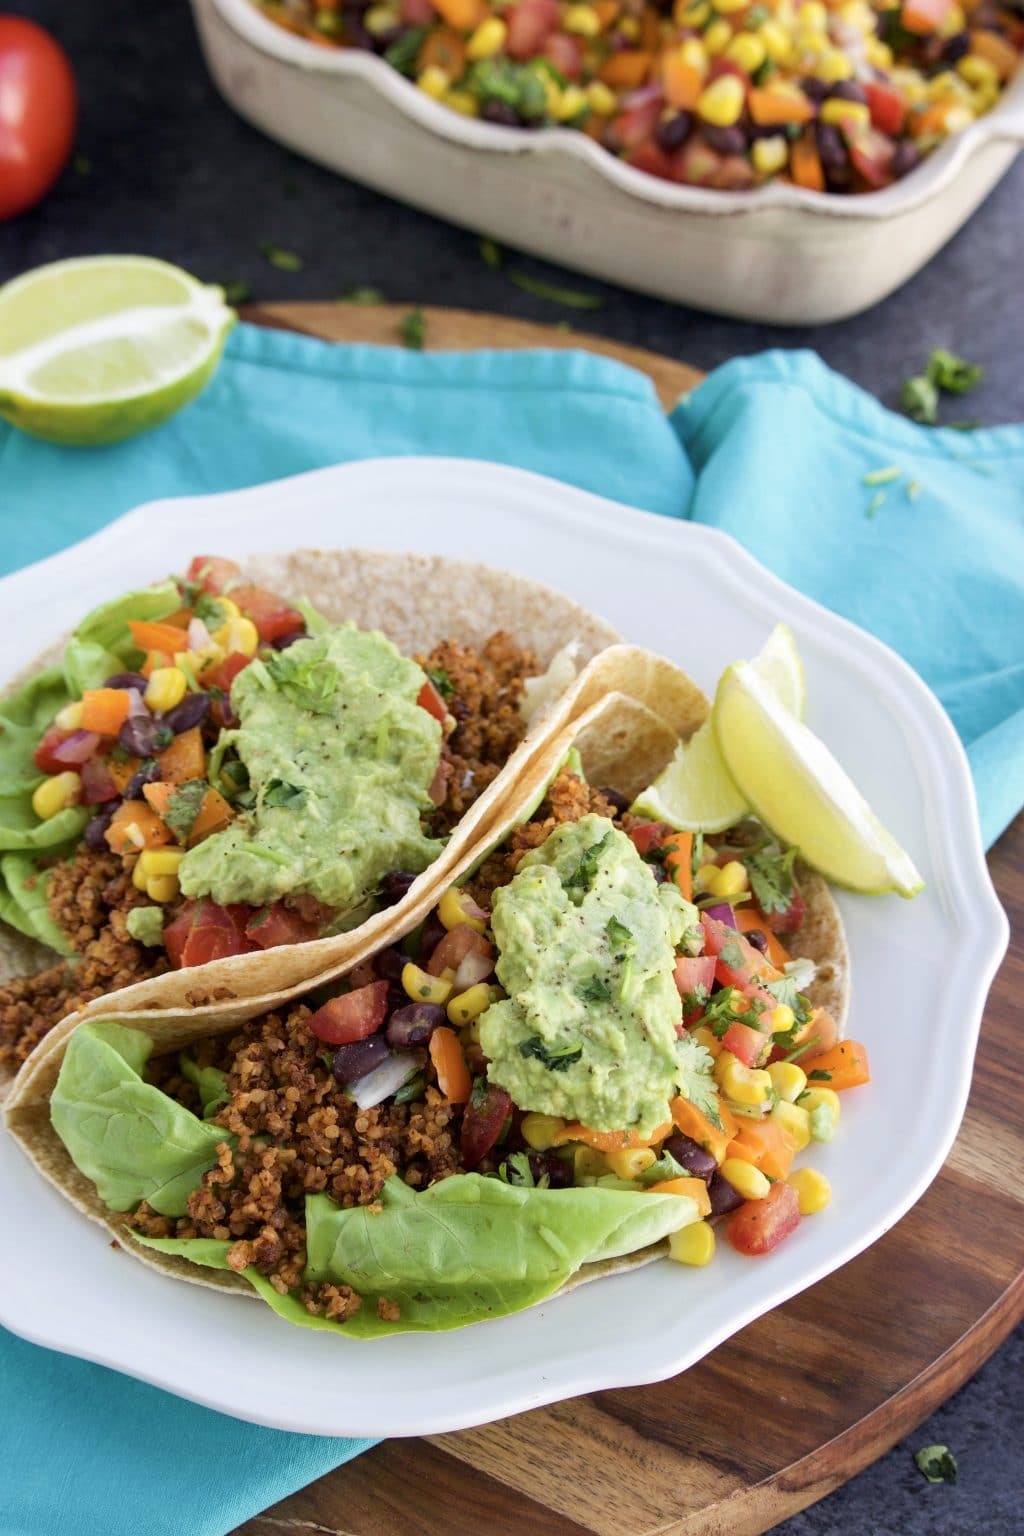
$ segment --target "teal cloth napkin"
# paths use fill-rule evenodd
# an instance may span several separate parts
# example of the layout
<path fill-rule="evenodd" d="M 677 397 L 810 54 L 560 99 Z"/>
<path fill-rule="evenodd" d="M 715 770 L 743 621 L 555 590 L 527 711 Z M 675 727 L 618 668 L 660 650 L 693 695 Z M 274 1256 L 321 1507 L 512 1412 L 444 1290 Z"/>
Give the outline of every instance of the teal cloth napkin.
<path fill-rule="evenodd" d="M 1024 429 L 966 434 L 924 431 L 888 413 L 809 354 L 780 353 L 739 361 L 719 370 L 666 420 L 648 380 L 629 369 L 585 352 L 431 355 L 367 347 L 332 347 L 309 339 L 242 326 L 233 334 L 216 380 L 191 407 L 156 432 L 111 449 L 73 452 L 34 442 L 0 424 L 0 572 L 40 559 L 147 499 L 239 487 L 341 461 L 376 455 L 431 452 L 511 462 L 663 515 L 694 518 L 726 529 L 791 583 L 879 634 L 907 657 L 939 692 L 969 747 L 989 841 L 1024 800 L 1024 671 L 1019 660 L 1024 622 Z M 0 1331 L 0 1432 L 8 1474 L 0 1480 L 0 1536 L 216 1536 L 366 1448 L 370 1441 L 321 1439 L 262 1430 L 203 1410 L 93 1365 L 48 1353 Z M 867 487 L 863 476 L 891 467 L 901 474 Z"/>

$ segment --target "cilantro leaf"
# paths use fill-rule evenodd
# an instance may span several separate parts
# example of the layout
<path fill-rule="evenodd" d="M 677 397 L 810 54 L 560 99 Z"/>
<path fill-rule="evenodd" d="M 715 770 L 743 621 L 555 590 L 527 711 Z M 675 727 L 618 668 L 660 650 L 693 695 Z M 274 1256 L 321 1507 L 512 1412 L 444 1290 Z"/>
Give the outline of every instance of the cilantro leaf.
<path fill-rule="evenodd" d="M 524 292 L 552 303 L 576 309 L 598 309 L 604 306 L 604 299 L 599 295 L 566 288 L 545 282 L 517 269 L 511 269 L 508 273 L 509 280 Z"/>
<path fill-rule="evenodd" d="M 535 1035 L 521 1042 L 519 1046 L 520 1055 L 524 1058 L 536 1058 L 550 1071 L 563 1072 L 582 1058 L 582 1045 L 577 1043 L 558 1047 L 547 1047 L 539 1035 Z"/>
<path fill-rule="evenodd" d="M 712 1030 L 716 1038 L 722 1038 L 731 1023 L 740 1022 L 756 1027 L 756 1021 L 764 1006 L 759 999 L 747 1000 L 737 988 L 731 986 L 723 988 L 713 996 L 705 1011 L 701 1022 Z M 745 1005 L 739 1009 L 735 1005 L 738 1001 Z"/>
<path fill-rule="evenodd" d="M 741 969 L 745 963 L 744 951 L 737 939 L 730 939 L 722 946 L 718 958 L 727 966 L 734 969 Z"/>
<path fill-rule="evenodd" d="M 267 672 L 274 684 L 290 695 L 296 704 L 312 713 L 329 713 L 340 679 L 338 666 L 322 654 L 306 654 L 297 655 L 298 647 L 291 647 L 269 657 L 265 663 Z"/>
<path fill-rule="evenodd" d="M 830 1082 L 832 1079 L 832 1074 L 824 1070 L 816 1069 L 810 1071 L 807 1075 L 809 1082 Z"/>
<path fill-rule="evenodd" d="M 939 393 L 936 384 L 923 374 L 905 379 L 902 387 L 900 401 L 902 408 L 916 422 L 927 425 L 936 425 L 938 418 Z"/>
<path fill-rule="evenodd" d="M 958 1470 L 956 1458 L 945 1445 L 933 1445 L 922 1448 L 914 1454 L 914 1460 L 920 1472 L 931 1483 L 947 1482 L 956 1483 Z"/>
<path fill-rule="evenodd" d="M 409 76 L 416 74 L 417 59 L 427 32 L 427 27 L 412 27 L 403 32 L 384 52 L 384 59 L 401 74 Z"/>
<path fill-rule="evenodd" d="M 775 1037 L 780 1045 L 793 1044 L 797 1030 L 808 1021 L 811 1013 L 811 1006 L 808 998 L 802 993 L 798 991 L 796 979 L 788 974 L 777 979 L 762 983 L 776 999 L 779 1004 L 789 1006 L 794 1016 L 794 1023 L 788 1031 L 778 1033 Z"/>
<path fill-rule="evenodd" d="M 295 273 L 301 271 L 304 265 L 303 259 L 300 255 L 273 242 L 265 241 L 260 244 L 260 251 L 266 261 L 278 270 Z"/>
<path fill-rule="evenodd" d="M 660 1157 L 639 1175 L 639 1182 L 645 1186 L 651 1186 L 668 1179 L 687 1176 L 687 1170 L 667 1151 L 663 1151 Z"/>
<path fill-rule="evenodd" d="M 584 895 L 591 885 L 597 870 L 601 854 L 612 840 L 614 834 L 610 831 L 596 843 L 591 845 L 582 856 L 576 868 L 563 882 L 564 888 L 576 905 L 581 905 Z"/>
<path fill-rule="evenodd" d="M 271 779 L 268 783 L 262 802 L 264 806 L 289 810 L 298 810 L 304 806 L 308 797 L 308 792 L 305 787 L 292 785 L 280 779 Z"/>
<path fill-rule="evenodd" d="M 227 619 L 227 610 L 219 599 L 205 591 L 201 591 L 197 597 L 193 606 L 194 617 L 201 620 L 206 626 L 211 631 L 225 623 Z"/>
<path fill-rule="evenodd" d="M 576 994 L 583 1002 L 589 1004 L 610 1001 L 611 997 L 611 990 L 607 982 L 596 976 L 592 976 L 585 981 L 576 988 Z"/>
<path fill-rule="evenodd" d="M 613 915 L 606 926 L 606 932 L 612 948 L 616 953 L 616 958 L 621 960 L 634 949 L 635 943 L 633 933 Z"/>
<path fill-rule="evenodd" d="M 455 690 L 454 686 L 447 671 L 441 668 L 426 669 L 426 675 L 443 699 L 447 701 L 454 696 Z"/>
<path fill-rule="evenodd" d="M 695 1106 L 716 1128 L 722 1129 L 718 1105 L 718 1097 L 713 1072 L 713 1060 L 707 1048 L 691 1036 L 687 1035 L 677 1042 L 677 1057 L 680 1069 L 678 1084 L 680 1094 Z"/>
<path fill-rule="evenodd" d="M 512 1153 L 501 1163 L 498 1172 L 500 1179 L 510 1185 L 529 1188 L 547 1187 L 549 1180 L 548 1174 L 543 1175 L 539 1185 L 534 1177 L 527 1153 L 521 1151 Z"/>
<path fill-rule="evenodd" d="M 926 372 L 927 378 L 942 391 L 960 395 L 968 392 L 976 386 L 983 376 L 984 370 L 982 366 L 969 363 L 945 349 L 934 349 L 930 355 Z"/>
<path fill-rule="evenodd" d="M 799 850 L 791 847 L 786 853 L 775 853 L 764 851 L 748 855 L 743 861 L 748 873 L 753 891 L 759 906 L 766 915 L 787 910 L 792 903 L 794 891 L 793 866 Z"/>
<path fill-rule="evenodd" d="M 175 787 L 161 818 L 174 834 L 179 843 L 186 842 L 198 817 L 204 799 L 209 787 L 206 780 L 194 779 L 185 782 Z"/>
<path fill-rule="evenodd" d="M 407 313 L 403 318 L 400 324 L 400 333 L 403 345 L 412 350 L 422 350 L 426 339 L 426 318 L 421 308 L 417 306 Z"/>
<path fill-rule="evenodd" d="M 683 994 L 683 1011 L 684 1017 L 706 1008 L 710 995 L 708 987 L 703 983 L 698 983 L 692 991 Z"/>
<path fill-rule="evenodd" d="M 693 839 L 691 861 L 691 874 L 694 881 L 698 871 L 703 863 L 705 840 L 703 832 L 697 832 Z"/>

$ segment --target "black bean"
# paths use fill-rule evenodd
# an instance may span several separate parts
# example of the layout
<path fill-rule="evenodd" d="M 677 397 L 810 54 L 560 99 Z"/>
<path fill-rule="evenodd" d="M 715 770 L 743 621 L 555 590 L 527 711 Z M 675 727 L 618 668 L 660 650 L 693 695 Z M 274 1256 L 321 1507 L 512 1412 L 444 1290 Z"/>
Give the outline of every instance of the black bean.
<path fill-rule="evenodd" d="M 420 959 L 424 965 L 429 961 L 433 952 L 444 937 L 447 931 L 434 912 L 426 921 L 424 925 L 421 938 Z"/>
<path fill-rule="evenodd" d="M 725 155 L 740 155 L 746 152 L 747 145 L 747 134 L 743 127 L 738 124 L 727 127 L 720 127 L 709 124 L 702 124 L 700 130 L 702 137 L 708 146 L 718 153 Z"/>
<path fill-rule="evenodd" d="M 751 929 L 744 935 L 750 943 L 763 954 L 767 954 L 768 950 L 768 940 L 764 931 L 760 929 Z"/>
<path fill-rule="evenodd" d="M 841 132 L 836 125 L 820 122 L 815 125 L 815 134 L 819 155 L 826 172 L 837 173 L 847 169 L 849 165 L 849 156 Z"/>
<path fill-rule="evenodd" d="M 657 147 L 667 154 L 671 154 L 682 146 L 691 132 L 693 120 L 690 112 L 683 110 L 659 122 L 654 135 Z M 628 809 L 628 799 L 604 788 L 601 792 L 609 799 L 623 802 L 619 811 Z"/>
<path fill-rule="evenodd" d="M 101 849 L 106 847 L 104 835 L 112 820 L 115 811 L 121 803 L 119 798 L 117 801 L 109 803 L 87 823 L 83 836 L 83 839 L 87 847 L 94 850 Z"/>
<path fill-rule="evenodd" d="M 154 759 L 148 758 L 141 764 L 139 769 L 128 782 L 124 791 L 124 799 L 133 800 L 143 798 L 143 789 L 145 785 L 160 781 L 161 771 L 159 765 Z"/>
<path fill-rule="evenodd" d="M 694 1140 L 682 1134 L 675 1134 L 663 1144 L 663 1151 L 667 1151 L 687 1172 L 708 1182 L 716 1172 L 717 1164 L 714 1156 L 703 1148 Z"/>
<path fill-rule="evenodd" d="M 624 814 L 629 809 L 630 801 L 628 797 L 609 787 L 602 787 L 597 792 L 605 798 L 614 808 L 618 815 Z"/>
<path fill-rule="evenodd" d="M 950 64 L 955 64 L 970 51 L 970 40 L 969 35 L 966 31 L 962 31 L 949 38 L 944 45 L 942 56 L 944 61 Z"/>
<path fill-rule="evenodd" d="M 305 631 L 293 631 L 274 640 L 272 643 L 273 648 L 277 650 L 285 650 L 298 641 L 306 639 L 307 635 Z"/>
<path fill-rule="evenodd" d="M 138 673 L 130 672 L 120 672 L 107 678 L 103 686 L 107 688 L 124 689 L 136 688 L 142 694 L 148 685 L 145 677 Z"/>
<path fill-rule="evenodd" d="M 573 1169 L 571 1163 L 553 1153 L 529 1152 L 528 1157 L 529 1165 L 534 1178 L 539 1184 L 542 1177 L 547 1174 L 550 1188 L 565 1188 L 571 1186 L 573 1181 Z"/>
<path fill-rule="evenodd" d="M 514 107 L 504 102 L 496 100 L 487 100 L 481 106 L 481 116 L 484 120 L 494 123 L 507 126 L 521 126 L 521 120 L 519 114 Z"/>
<path fill-rule="evenodd" d="M 170 728 L 177 735 L 202 724 L 208 716 L 211 706 L 210 696 L 205 692 L 188 693 L 179 704 L 162 716 L 162 723 Z"/>
<path fill-rule="evenodd" d="M 856 80 L 849 79 L 836 82 L 828 87 L 828 98 L 839 99 L 863 105 L 867 105 L 867 96 L 863 87 Z"/>
<path fill-rule="evenodd" d="M 389 947 L 375 954 L 372 959 L 374 970 L 378 978 L 382 979 L 394 984 L 400 983 L 402 972 L 407 961 L 407 957 L 394 947 Z"/>
<path fill-rule="evenodd" d="M 744 1203 L 743 1198 L 723 1176 L 717 1168 L 709 1180 L 708 1191 L 711 1208 L 711 1215 L 716 1216 L 728 1214 Z"/>
<path fill-rule="evenodd" d="M 806 77 L 800 81 L 801 88 L 810 101 L 819 105 L 829 95 L 829 88 L 828 84 L 814 77 Z"/>
<path fill-rule="evenodd" d="M 896 144 L 891 162 L 891 170 L 894 177 L 898 179 L 906 175 L 920 163 L 922 156 L 918 148 L 909 140 L 902 140 Z"/>
<path fill-rule="evenodd" d="M 390 1055 L 384 1036 L 378 1033 L 367 1038 L 340 1046 L 335 1054 L 333 1062 L 333 1074 L 338 1082 L 348 1084 L 357 1081 L 383 1062 Z"/>
<path fill-rule="evenodd" d="M 174 736 L 173 730 L 160 721 L 147 714 L 129 717 L 122 725 L 118 734 L 118 743 L 125 751 L 140 757 L 151 757 L 171 744 Z"/>
<path fill-rule="evenodd" d="M 380 906 L 391 906 L 395 904 L 405 896 L 416 878 L 414 874 L 405 871 L 393 870 L 384 874 L 381 879 L 378 899 Z"/>
<path fill-rule="evenodd" d="M 422 1002 L 409 1003 L 392 1014 L 386 1029 L 387 1043 L 398 1050 L 427 1044 L 436 1028 L 445 1023 L 445 1012 L 439 1005 Z"/>

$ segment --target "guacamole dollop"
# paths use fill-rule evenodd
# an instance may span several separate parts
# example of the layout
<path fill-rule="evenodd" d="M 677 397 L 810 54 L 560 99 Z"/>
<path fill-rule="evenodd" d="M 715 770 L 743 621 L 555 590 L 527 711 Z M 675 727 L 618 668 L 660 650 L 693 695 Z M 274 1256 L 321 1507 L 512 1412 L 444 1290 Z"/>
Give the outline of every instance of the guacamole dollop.
<path fill-rule="evenodd" d="M 265 661 L 255 660 L 235 679 L 230 699 L 240 722 L 237 729 L 223 733 L 211 763 L 213 769 L 231 745 L 248 772 L 251 808 L 186 854 L 178 870 L 181 889 L 189 897 L 209 896 L 222 905 L 241 903 L 259 906 L 295 893 L 308 894 L 338 912 L 337 928 L 360 916 L 383 874 L 391 869 L 420 872 L 436 857 L 442 845 L 424 833 L 421 817 L 432 808 L 428 790 L 438 765 L 442 738 L 440 723 L 416 702 L 426 674 L 381 634 L 343 625 L 298 642 Z"/>
<path fill-rule="evenodd" d="M 675 950 L 686 925 L 685 904 L 674 885 L 658 885 L 630 839 L 605 818 L 589 815 L 554 830 L 541 847 L 525 855 L 512 881 L 496 893 L 491 923 L 500 954 L 496 974 L 509 997 L 489 1007 L 481 1017 L 480 1036 L 490 1079 L 507 1090 L 518 1107 L 577 1120 L 596 1130 L 634 1129 L 646 1135 L 665 1122 L 680 1072 L 675 1028 L 680 1019 L 680 997 L 673 978 Z"/>

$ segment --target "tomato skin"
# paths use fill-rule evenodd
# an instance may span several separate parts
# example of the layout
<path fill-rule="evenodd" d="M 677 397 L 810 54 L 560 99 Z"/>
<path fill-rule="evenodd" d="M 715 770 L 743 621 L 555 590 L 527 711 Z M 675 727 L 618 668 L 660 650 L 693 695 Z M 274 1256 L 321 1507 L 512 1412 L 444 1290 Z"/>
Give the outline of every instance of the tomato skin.
<path fill-rule="evenodd" d="M 796 932 L 802 925 L 807 909 L 806 901 L 800 891 L 794 886 L 793 893 L 789 906 L 781 912 L 773 912 L 765 919 L 765 925 L 775 934 L 788 934 Z"/>
<path fill-rule="evenodd" d="M 777 979 L 780 974 L 760 951 L 750 944 L 743 935 L 718 919 L 710 918 L 706 912 L 701 914 L 701 922 L 704 929 L 707 953 L 717 956 L 716 977 L 723 986 L 734 986 L 753 995 L 758 995 L 750 990 L 760 981 Z M 730 961 L 723 960 L 720 953 L 724 949 L 728 951 Z"/>
<path fill-rule="evenodd" d="M 33 759 L 36 766 L 41 772 L 52 775 L 62 772 L 68 765 L 53 756 L 54 750 L 67 740 L 72 733 L 61 729 L 54 724 L 47 728 L 33 754 Z"/>
<path fill-rule="evenodd" d="M 469 952 L 474 952 L 489 958 L 493 955 L 493 947 L 487 939 L 466 923 L 459 923 L 448 931 L 434 949 L 426 965 L 428 973 L 437 977 L 447 968 L 457 970 L 461 962 Z"/>
<path fill-rule="evenodd" d="M 284 636 L 306 630 L 305 619 L 301 613 L 287 604 L 283 599 L 264 589 L 255 586 L 241 585 L 231 589 L 230 596 L 244 615 L 252 620 L 262 641 L 271 642 Z"/>
<path fill-rule="evenodd" d="M 519 61 L 526 61 L 543 52 L 545 40 L 557 28 L 561 18 L 557 0 L 519 0 L 516 4 L 507 10 L 504 17 L 508 27 L 506 50 L 510 58 Z"/>
<path fill-rule="evenodd" d="M 164 944 L 172 964 L 178 968 L 187 968 L 208 963 L 214 960 L 250 952 L 255 947 L 245 937 L 245 922 L 252 909 L 236 906 L 222 907 L 207 898 L 197 902 L 187 902 L 178 917 L 164 929 Z"/>
<path fill-rule="evenodd" d="M 743 1255 L 759 1256 L 770 1252 L 799 1226 L 801 1219 L 797 1191 L 782 1181 L 772 1184 L 769 1194 L 762 1200 L 747 1201 L 730 1216 L 726 1225 L 727 1235 L 734 1248 Z"/>
<path fill-rule="evenodd" d="M 644 822 L 630 827 L 628 834 L 641 856 L 649 854 L 663 842 L 671 833 L 671 829 L 666 824 L 658 822 Z"/>
<path fill-rule="evenodd" d="M 71 153 L 77 118 L 77 94 L 71 64 L 65 52 L 49 33 L 23 17 L 0 15 L 0 221 L 13 218 L 37 204 L 53 185 Z"/>
<path fill-rule="evenodd" d="M 425 710 L 443 726 L 448 718 L 449 712 L 442 696 L 432 680 L 428 678 L 424 683 L 417 697 L 416 704 Z"/>
<path fill-rule="evenodd" d="M 711 988 L 714 980 L 717 961 L 714 955 L 703 955 L 695 958 L 684 956 L 677 957 L 674 969 L 674 978 L 681 997 L 699 995 L 698 988 L 702 988 L 706 997 L 710 998 Z M 704 1007 L 698 1007 L 689 1014 L 684 1016 L 684 1022 L 688 1023 L 700 1016 Z"/>
<path fill-rule="evenodd" d="M 317 938 L 319 930 L 317 926 L 304 920 L 298 913 L 278 901 L 268 908 L 252 915 L 245 927 L 245 937 L 253 944 L 263 949 L 304 942 Z"/>
<path fill-rule="evenodd" d="M 380 1028 L 386 1015 L 390 985 L 387 981 L 379 981 L 359 988 L 342 996 L 331 999 L 305 1021 L 316 1037 L 331 1045 L 343 1045 L 367 1038 Z"/>
<path fill-rule="evenodd" d="M 498 1085 L 488 1084 L 485 1093 L 479 1103 L 475 1102 L 478 1094 L 474 1091 L 465 1109 L 460 1136 L 460 1149 L 462 1160 L 467 1168 L 475 1168 L 484 1156 L 496 1143 L 513 1108 L 512 1101 L 508 1093 Z"/>
<path fill-rule="evenodd" d="M 883 133 L 894 136 L 902 133 L 907 111 L 907 102 L 902 92 L 896 87 L 878 82 L 866 81 L 863 87 L 866 94 L 873 127 Z"/>
<path fill-rule="evenodd" d="M 722 1038 L 722 1046 L 731 1052 L 741 1063 L 749 1068 L 760 1068 L 772 1051 L 772 1037 L 768 1034 L 764 1034 L 748 1025 L 735 1021 L 729 1025 Z"/>
<path fill-rule="evenodd" d="M 214 595 L 219 595 L 227 583 L 241 574 L 241 567 L 235 562 L 227 558 L 207 555 L 198 555 L 191 560 L 185 579 L 191 584 L 198 584 L 201 590 Z"/>

